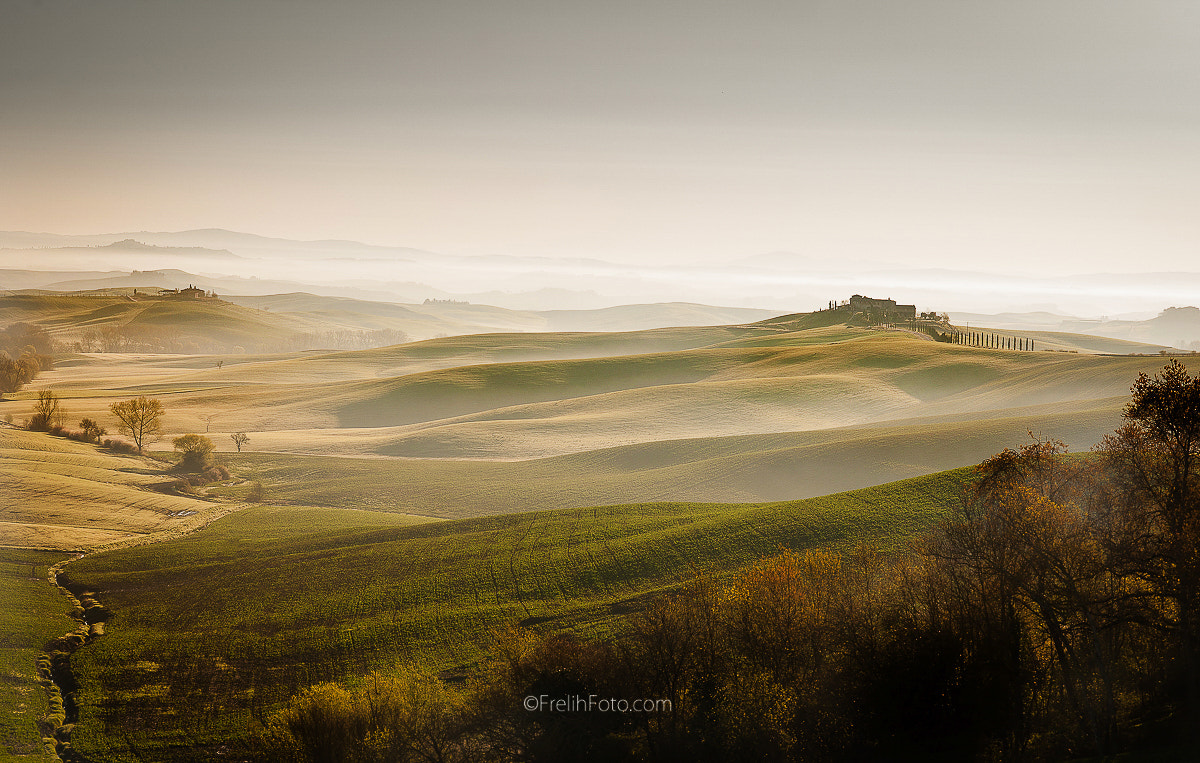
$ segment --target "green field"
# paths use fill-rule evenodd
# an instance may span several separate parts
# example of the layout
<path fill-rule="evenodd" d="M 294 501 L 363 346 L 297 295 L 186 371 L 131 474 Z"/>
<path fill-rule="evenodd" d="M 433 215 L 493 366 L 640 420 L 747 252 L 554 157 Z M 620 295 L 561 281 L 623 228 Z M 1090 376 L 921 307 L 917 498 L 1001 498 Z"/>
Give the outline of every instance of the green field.
<path fill-rule="evenodd" d="M 462 669 L 479 659 L 491 630 L 511 622 L 604 635 L 617 614 L 636 606 L 640 597 L 676 585 L 694 569 L 729 571 L 782 548 L 847 547 L 860 542 L 893 549 L 944 515 L 957 502 L 968 468 L 855 492 L 807 500 L 764 504 L 642 504 L 564 510 L 411 525 L 414 520 L 382 513 L 279 507 L 248 509 L 215 522 L 208 530 L 179 540 L 90 556 L 68 567 L 72 586 L 94 590 L 112 611 L 106 636 L 75 655 L 73 665 L 83 687 L 76 747 L 105 760 L 131 760 L 129 740 L 156 759 L 187 759 L 199 747 L 241 737 L 253 722 L 297 689 L 313 682 L 351 677 L 404 660 L 418 660 L 439 669 Z"/>
<path fill-rule="evenodd" d="M 75 629 L 77 623 L 67 615 L 70 605 L 67 599 L 47 582 L 47 568 L 67 557 L 63 553 L 0 549 L 0 687 L 0 761 L 57 760 L 51 743 L 48 751 L 38 724 L 49 712 L 48 691 L 38 682 L 37 659 L 48 642 Z"/>

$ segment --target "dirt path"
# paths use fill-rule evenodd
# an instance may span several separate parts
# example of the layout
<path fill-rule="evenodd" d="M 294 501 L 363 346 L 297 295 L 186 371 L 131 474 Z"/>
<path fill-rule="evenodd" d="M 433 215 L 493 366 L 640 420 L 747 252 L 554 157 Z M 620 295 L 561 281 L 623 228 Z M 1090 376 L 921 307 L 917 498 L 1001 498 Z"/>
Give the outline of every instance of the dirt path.
<path fill-rule="evenodd" d="M 43 734 L 55 739 L 55 752 L 60 760 L 70 762 L 85 760 L 71 748 L 70 738 L 77 716 L 75 697 L 77 685 L 70 668 L 69 660 L 72 653 L 103 634 L 103 620 L 107 618 L 107 613 L 93 598 L 87 597 L 82 601 L 74 596 L 59 580 L 63 568 L 70 562 L 83 557 L 83 553 L 49 567 L 48 580 L 72 605 L 70 615 L 77 623 L 77 628 L 49 642 L 37 662 L 39 677 L 47 689 L 49 709 L 47 717 L 40 722 Z M 91 606 L 92 617 L 87 616 Z"/>

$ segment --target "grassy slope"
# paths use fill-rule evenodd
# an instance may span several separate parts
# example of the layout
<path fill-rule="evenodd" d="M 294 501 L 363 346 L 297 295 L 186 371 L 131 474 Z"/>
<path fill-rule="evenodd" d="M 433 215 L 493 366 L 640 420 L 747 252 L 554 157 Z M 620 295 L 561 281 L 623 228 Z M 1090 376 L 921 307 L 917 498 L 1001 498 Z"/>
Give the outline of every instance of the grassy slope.
<path fill-rule="evenodd" d="M 1101 404 L 1056 405 L 993 418 L 949 417 L 899 426 L 867 426 L 833 430 L 651 442 L 521 462 L 345 458 L 259 453 L 225 456 L 240 473 L 263 479 L 274 501 L 403 512 L 453 518 L 577 506 L 650 500 L 675 501 L 762 501 L 821 495 L 921 475 L 979 461 L 1002 449 L 1029 441 L 1029 431 L 1088 447 L 1119 423 L 1120 398 Z"/>
<path fill-rule="evenodd" d="M 1155 354 L 1162 350 L 1172 351 L 1168 345 L 1141 342 L 1129 339 L 1056 331 L 996 329 L 986 328 L 973 329 L 970 330 L 1002 336 L 1030 339 L 1034 341 L 1036 350 L 1051 350 L 1067 352 L 1124 354 L 1140 353 L 1145 354 Z"/>
<path fill-rule="evenodd" d="M 512 310 L 485 305 L 447 304 L 403 305 L 296 293 L 256 297 L 229 297 L 218 302 L 162 301 L 145 298 L 156 289 L 142 289 L 141 297 L 133 297 L 129 288 L 123 294 L 78 292 L 10 294 L 0 298 L 0 326 L 20 321 L 42 324 L 62 341 L 74 341 L 85 328 L 146 327 L 170 329 L 184 337 L 194 336 L 252 349 L 264 341 L 277 340 L 299 333 L 396 329 L 415 337 L 475 334 L 491 331 L 531 332 L 548 331 L 632 331 L 649 327 L 705 325 L 740 322 L 771 314 L 767 311 L 685 304 L 631 305 L 601 310 L 536 312 Z"/>
<path fill-rule="evenodd" d="M 404 396 L 393 376 L 408 379 L 400 387 L 427 392 L 448 412 L 472 412 L 480 409 L 461 400 L 479 387 L 477 376 L 491 377 L 526 360 L 536 374 L 536 361 L 558 362 L 564 359 L 593 358 L 637 350 L 665 354 L 745 335 L 748 330 L 731 327 L 659 329 L 619 334 L 483 335 L 450 338 L 357 352 L 231 357 L 218 369 L 216 356 L 153 356 L 119 355 L 73 356 L 60 361 L 56 370 L 41 375 L 36 386 L 50 386 L 71 399 L 71 417 L 89 415 L 108 421 L 107 406 L 112 400 L 138 394 L 165 396 L 168 431 L 197 431 L 200 414 L 218 412 L 225 426 L 252 431 L 338 426 L 340 417 L 355 418 L 355 406 L 370 408 L 373 399 Z M 0 412 L 27 417 L 34 389 L 29 389 L 0 404 Z M 499 388 L 495 393 L 502 402 L 524 402 L 531 398 Z M 470 370 L 480 364 L 497 364 L 489 373 Z M 532 399 L 546 399 L 548 392 L 535 388 Z"/>
<path fill-rule="evenodd" d="M 227 430 L 250 430 L 252 449 L 336 455 L 365 454 L 417 457 L 423 460 L 324 460 L 262 454 L 232 458 L 282 486 L 276 496 L 296 503 L 375 508 L 452 517 L 645 500 L 768 500 L 818 495 L 908 477 L 973 462 L 1025 439 L 1025 432 L 1064 439 L 1077 449 L 1088 447 L 1116 425 L 1128 386 L 1139 371 L 1155 372 L 1162 359 L 992 351 L 922 341 L 900 334 L 817 324 L 815 315 L 763 326 L 660 330 L 627 335 L 491 335 L 440 340 L 360 352 L 266 358 L 218 369 L 201 359 L 156 359 L 145 374 L 131 372 L 99 390 L 101 367 L 70 366 L 45 376 L 63 394 L 70 417 L 90 415 L 104 419 L 108 400 L 138 393 L 161 395 L 167 406 L 168 432 L 205 431 L 199 415 L 216 412 L 214 440 L 228 450 Z M 603 356 L 630 345 L 682 348 L 636 355 Z M 551 360 L 495 361 L 520 354 L 600 355 Z M 376 375 L 429 364 L 467 363 L 383 378 Z M 436 459 L 535 459 L 523 464 L 429 461 Z M 252 383 L 275 368 L 295 382 Z M 45 493 L 44 475 L 31 475 L 27 494 Z M 6 410 L 29 405 L 29 390 Z M 329 382 L 338 371 L 361 380 Z M 73 474 L 68 471 L 52 479 L 65 484 Z M 130 358 L 127 369 L 144 369 Z"/>
<path fill-rule="evenodd" d="M 907 335 L 833 326 L 791 331 L 776 323 L 774 327 L 668 330 L 630 335 L 494 335 L 456 338 L 367 351 L 268 358 L 218 368 L 175 359 L 154 361 L 154 371 L 137 374 L 141 361 L 107 368 L 117 380 L 104 382 L 82 362 L 47 374 L 43 382 L 71 396 L 71 414 L 104 417 L 108 401 L 131 393 L 163 396 L 169 431 L 204 431 L 200 415 L 215 412 L 218 447 L 230 448 L 224 431 L 251 431 L 254 449 L 321 454 L 374 454 L 421 457 L 532 458 L 656 440 L 769 433 L 972 413 L 990 416 L 1008 408 L 1119 399 L 1138 372 L 1158 370 L 1162 359 L 986 350 L 921 341 Z M 632 346 L 654 351 L 631 355 L 603 355 Z M 0 410 L 20 411 L 21 401 L 0 405 Z"/>
<path fill-rule="evenodd" d="M 222 384 L 263 383 L 316 383 L 333 380 L 362 380 L 491 363 L 592 358 L 694 349 L 746 337 L 775 335 L 776 331 L 746 327 L 691 327 L 608 333 L 575 332 L 544 334 L 493 333 L 440 338 L 369 350 L 237 356 L 221 358 L 226 364 L 218 373 L 215 356 L 169 356 L 131 360 L 118 356 L 75 356 L 68 365 L 81 373 L 66 380 L 73 387 L 81 386 L 72 379 L 96 381 L 106 377 L 100 373 L 88 373 L 93 366 L 104 370 L 102 374 L 110 374 L 109 366 L 120 365 L 131 371 L 146 367 L 158 369 L 164 378 L 176 377 L 179 383 L 213 382 Z"/>
<path fill-rule="evenodd" d="M 126 732 L 155 758 L 195 755 L 193 746 L 244 734 L 253 716 L 307 683 L 353 675 L 403 659 L 417 659 L 444 669 L 476 661 L 491 629 L 515 620 L 602 634 L 612 629 L 614 615 L 642 595 L 676 584 L 695 567 L 726 572 L 784 547 L 845 547 L 858 541 L 891 548 L 928 526 L 956 503 L 967 468 L 855 492 L 800 501 L 742 505 L 661 503 L 574 509 L 379 529 L 364 527 L 388 515 L 279 508 L 252 509 L 224 518 L 205 531 L 177 541 L 91 556 L 69 567 L 72 583 L 95 590 L 113 611 L 105 637 L 76 655 L 73 663 L 85 689 L 75 745 L 106 760 L 125 760 Z"/>
<path fill-rule="evenodd" d="M 63 553 L 0 549 L 0 697 L 0 763 L 11 761 L 55 760 L 52 743 L 47 751 L 36 723 L 48 713 L 47 692 L 38 682 L 37 657 L 50 640 L 74 630 L 76 624 L 66 613 L 70 606 L 61 593 L 47 583 L 47 568 L 65 557 Z"/>
<path fill-rule="evenodd" d="M 868 335 L 830 345 L 799 347 L 721 347 L 622 357 L 465 367 L 348 384 L 313 395 L 294 387 L 289 392 L 308 398 L 309 428 L 317 425 L 311 408 L 322 409 L 332 425 L 355 428 L 409 427 L 365 445 L 354 441 L 365 433 L 347 431 L 343 451 L 415 456 L 524 458 L 581 451 L 633 442 L 703 436 L 766 433 L 1121 397 L 1139 372 L 1153 372 L 1162 365 L 1159 358 L 1109 357 L 991 351 L 938 345 L 898 336 Z M 259 420 L 299 421 L 293 403 L 269 401 L 287 401 L 288 390 L 273 388 L 254 392 Z M 289 445 L 270 444 L 269 448 L 305 452 L 301 436 Z"/>
<path fill-rule="evenodd" d="M 239 344 L 253 346 L 262 341 L 278 340 L 306 330 L 314 330 L 317 324 L 307 324 L 270 313 L 221 301 L 199 301 L 193 302 L 135 299 L 127 297 L 66 294 L 62 295 L 0 295 L 0 325 L 23 321 L 42 325 L 58 340 L 68 342 L 76 340 L 84 329 L 126 328 L 170 329 L 182 337 L 193 336 L 232 345 Z"/>
<path fill-rule="evenodd" d="M 160 464 L 141 458 L 110 455 L 94 446 L 40 434 L 0 427 L 0 479 L 4 480 L 3 500 L 0 504 L 0 546 L 83 550 L 114 542 L 123 542 L 143 537 L 168 535 L 194 526 L 229 507 L 184 496 L 164 494 L 151 488 L 172 478 Z"/>
<path fill-rule="evenodd" d="M 629 331 L 652 327 L 727 324 L 748 322 L 771 316 L 775 312 L 761 309 L 732 308 L 686 303 L 663 303 L 620 306 L 600 309 L 535 311 L 510 309 L 483 304 L 451 302 L 431 302 L 423 304 L 400 304 L 321 296 L 305 293 L 292 293 L 263 296 L 227 297 L 234 303 L 295 316 L 303 320 L 318 319 L 351 328 L 401 328 L 416 336 L 432 336 L 438 333 L 477 333 L 483 331 L 559 332 L 564 331 Z"/>

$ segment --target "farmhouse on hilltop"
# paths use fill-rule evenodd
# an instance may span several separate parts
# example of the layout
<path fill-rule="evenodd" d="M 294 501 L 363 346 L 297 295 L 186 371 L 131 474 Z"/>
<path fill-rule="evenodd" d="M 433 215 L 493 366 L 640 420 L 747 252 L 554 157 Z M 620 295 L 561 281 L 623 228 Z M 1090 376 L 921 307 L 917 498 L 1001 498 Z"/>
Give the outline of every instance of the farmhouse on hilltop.
<path fill-rule="evenodd" d="M 849 305 L 851 313 L 862 313 L 876 320 L 916 320 L 916 308 L 913 304 L 900 305 L 891 299 L 876 299 L 856 294 L 850 298 Z"/>
<path fill-rule="evenodd" d="M 193 285 L 189 285 L 186 289 L 164 289 L 160 290 L 160 296 L 171 298 L 188 300 L 211 299 L 216 299 L 217 296 L 215 292 L 208 292 Z"/>

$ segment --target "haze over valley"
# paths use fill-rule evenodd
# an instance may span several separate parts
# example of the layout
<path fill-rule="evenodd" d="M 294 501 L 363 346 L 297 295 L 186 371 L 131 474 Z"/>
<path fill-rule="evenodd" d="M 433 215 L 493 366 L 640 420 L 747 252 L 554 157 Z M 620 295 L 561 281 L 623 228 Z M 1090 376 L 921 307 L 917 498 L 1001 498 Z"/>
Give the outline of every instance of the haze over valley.
<path fill-rule="evenodd" d="M 419 303 L 429 300 L 451 300 L 533 311 L 592 309 L 633 304 L 680 302 L 759 309 L 777 314 L 818 309 L 830 299 L 857 293 L 899 297 L 953 314 L 1042 312 L 1062 315 L 1061 320 L 1150 319 L 1167 307 L 1191 305 L 1200 291 L 1200 271 L 1146 271 L 1135 274 L 1092 271 L 1081 262 L 1073 272 L 1042 275 L 1035 271 L 1002 271 L 1003 260 L 965 257 L 954 267 L 936 267 L 911 258 L 893 259 L 884 247 L 870 261 L 780 252 L 684 264 L 606 261 L 598 258 L 534 257 L 516 255 L 452 256 L 402 247 L 372 246 L 349 241 L 297 241 L 210 229 L 170 233 L 132 232 L 77 236 L 0 232 L 0 289 L 77 291 L 120 288 L 182 288 L 191 284 L 226 295 L 240 297 L 302 292 L 375 301 Z"/>
<path fill-rule="evenodd" d="M 1200 147 L 1200 6 L 1166 0 L 952 3 L 911 0 L 581 3 L 346 0 L 340 3 L 13 0 L 4 4 L 0 80 L 0 763 L 237 763 L 902 762 L 1189 761 L 1200 747 Z"/>

